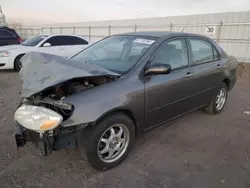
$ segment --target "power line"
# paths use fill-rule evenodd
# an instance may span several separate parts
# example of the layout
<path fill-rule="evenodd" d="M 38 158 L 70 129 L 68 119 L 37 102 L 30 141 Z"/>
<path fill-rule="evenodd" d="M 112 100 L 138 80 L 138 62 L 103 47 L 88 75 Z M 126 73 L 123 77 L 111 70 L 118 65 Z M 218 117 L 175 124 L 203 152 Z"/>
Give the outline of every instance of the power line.
<path fill-rule="evenodd" d="M 153 16 L 151 15 L 156 13 L 153 13 L 147 10 L 143 9 L 133 6 L 126 4 L 124 2 L 113 0 L 96 0 L 103 3 L 102 4 L 113 6 L 117 5 L 118 4 L 122 5 L 126 7 L 130 8 L 130 11 L 136 10 L 139 14 L 144 15 L 150 17 L 148 16 Z M 129 11 L 125 9 L 124 9 L 124 11 Z"/>
<path fill-rule="evenodd" d="M 146 9 L 139 8 L 136 6 L 130 5 L 120 1 L 114 0 L 105 0 L 107 1 L 111 1 L 125 6 L 130 7 L 136 10 L 138 10 L 145 13 L 150 14 L 154 14 L 155 16 L 155 12 L 152 12 Z"/>

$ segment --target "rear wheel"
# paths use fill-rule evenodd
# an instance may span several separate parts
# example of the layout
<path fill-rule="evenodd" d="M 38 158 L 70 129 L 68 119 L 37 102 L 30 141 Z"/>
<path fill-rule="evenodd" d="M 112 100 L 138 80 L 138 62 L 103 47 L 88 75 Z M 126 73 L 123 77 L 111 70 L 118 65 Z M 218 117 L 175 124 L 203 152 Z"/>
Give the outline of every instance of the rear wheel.
<path fill-rule="evenodd" d="M 23 56 L 25 54 L 17 56 L 14 62 L 14 69 L 19 72 L 22 67 L 22 62 L 21 64 L 20 60 Z"/>
<path fill-rule="evenodd" d="M 208 105 L 205 109 L 205 111 L 211 114 L 216 114 L 220 113 L 223 109 L 225 105 L 226 104 L 228 91 L 227 86 L 225 83 L 221 83 L 219 87 L 218 91 L 215 97 L 210 101 Z"/>
<path fill-rule="evenodd" d="M 135 136 L 135 132 L 134 125 L 130 118 L 123 114 L 118 113 L 107 117 L 102 120 L 94 127 L 87 131 L 88 135 L 84 134 L 81 141 L 80 146 L 84 148 L 87 158 L 92 167 L 98 170 L 107 170 L 114 167 L 118 165 L 125 160 L 130 150 L 134 144 Z M 82 151 L 80 147 L 80 151 L 83 152 Z"/>

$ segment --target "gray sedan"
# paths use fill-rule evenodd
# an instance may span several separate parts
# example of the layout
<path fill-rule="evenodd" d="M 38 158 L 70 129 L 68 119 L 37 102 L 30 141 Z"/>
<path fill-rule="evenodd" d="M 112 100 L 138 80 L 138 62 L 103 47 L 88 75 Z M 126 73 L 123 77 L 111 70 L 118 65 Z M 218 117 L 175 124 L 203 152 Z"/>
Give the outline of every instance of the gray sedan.
<path fill-rule="evenodd" d="M 106 170 L 116 166 L 124 160 L 133 146 L 137 136 L 144 131 L 174 119 L 194 110 L 202 108 L 212 114 L 217 114 L 222 111 L 226 103 L 228 91 L 232 89 L 236 81 L 237 62 L 235 58 L 227 55 L 224 50 L 208 37 L 193 34 L 166 32 L 135 32 L 110 36 L 92 45 L 69 59 L 47 54 L 32 52 L 27 54 L 21 59 L 23 66 L 20 72 L 21 79 L 23 83 L 22 92 L 22 100 L 14 115 L 16 126 L 15 139 L 18 147 L 24 146 L 27 142 L 32 141 L 38 145 L 42 144 L 45 155 L 49 155 L 52 151 L 64 148 L 79 148 L 80 153 L 86 155 L 92 167 L 101 170 Z"/>

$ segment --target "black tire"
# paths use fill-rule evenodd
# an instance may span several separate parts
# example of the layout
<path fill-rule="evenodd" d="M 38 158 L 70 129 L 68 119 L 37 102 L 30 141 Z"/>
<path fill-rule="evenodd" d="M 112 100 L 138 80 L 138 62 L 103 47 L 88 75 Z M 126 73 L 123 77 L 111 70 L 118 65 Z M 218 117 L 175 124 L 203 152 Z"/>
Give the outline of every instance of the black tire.
<path fill-rule="evenodd" d="M 219 85 L 219 86 L 215 97 L 209 102 L 208 107 L 207 105 L 204 109 L 207 113 L 215 115 L 220 113 L 224 108 L 227 101 L 228 91 L 227 85 L 223 82 Z M 216 102 L 217 96 L 221 90 L 225 90 L 225 101 L 222 107 L 219 110 L 216 106 Z"/>
<path fill-rule="evenodd" d="M 21 67 L 19 63 L 20 59 L 25 55 L 23 54 L 18 56 L 17 56 L 14 62 L 14 68 L 18 73 L 20 71 Z"/>
<path fill-rule="evenodd" d="M 88 127 L 85 133 L 85 129 L 83 130 L 84 134 L 81 134 L 79 141 L 80 142 L 78 146 L 82 156 L 86 156 L 91 166 L 95 169 L 103 171 L 113 168 L 123 162 L 132 148 L 134 144 L 135 140 L 135 128 L 134 124 L 131 119 L 124 114 L 122 113 L 118 113 L 107 116 L 99 122 L 93 127 L 89 128 Z M 129 132 L 129 141 L 128 146 L 124 153 L 116 161 L 107 163 L 102 160 L 101 159 L 98 154 L 98 145 L 99 141 L 106 130 L 107 130 L 111 127 L 117 124 L 121 124 L 125 125 Z M 81 153 L 85 151 L 85 154 Z"/>

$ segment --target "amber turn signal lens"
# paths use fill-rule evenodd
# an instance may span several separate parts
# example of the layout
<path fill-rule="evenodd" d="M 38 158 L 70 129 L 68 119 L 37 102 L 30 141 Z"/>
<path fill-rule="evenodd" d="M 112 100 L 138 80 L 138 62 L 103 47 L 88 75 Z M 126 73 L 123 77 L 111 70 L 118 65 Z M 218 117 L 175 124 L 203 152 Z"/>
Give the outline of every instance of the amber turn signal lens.
<path fill-rule="evenodd" d="M 56 125 L 58 121 L 54 120 L 47 120 L 47 121 L 43 123 L 40 127 L 40 130 L 47 130 L 51 128 Z"/>

